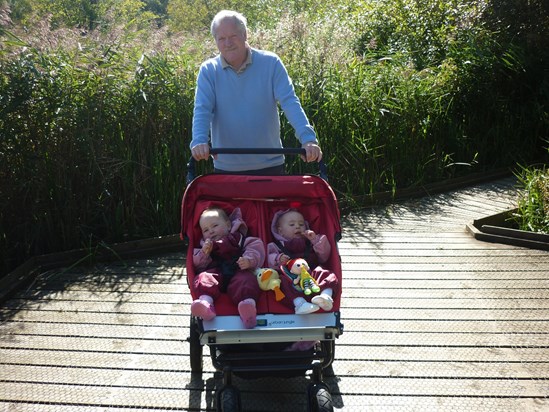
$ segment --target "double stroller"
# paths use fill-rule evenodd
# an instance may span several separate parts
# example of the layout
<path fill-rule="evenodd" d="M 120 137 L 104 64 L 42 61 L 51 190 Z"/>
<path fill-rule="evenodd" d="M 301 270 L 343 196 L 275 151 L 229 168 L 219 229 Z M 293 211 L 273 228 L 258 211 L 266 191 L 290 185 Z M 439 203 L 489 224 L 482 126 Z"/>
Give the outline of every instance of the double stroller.
<path fill-rule="evenodd" d="M 241 411 L 240 391 L 233 385 L 233 375 L 245 378 L 258 378 L 274 376 L 289 377 L 304 376 L 310 371 L 311 381 L 307 387 L 307 406 L 309 411 L 333 411 L 330 389 L 323 381 L 323 370 L 329 367 L 334 360 L 335 340 L 344 332 L 340 317 L 340 294 L 333 296 L 334 303 L 332 311 L 326 312 L 322 310 L 306 315 L 296 315 L 293 310 L 277 301 L 272 291 L 263 291 L 257 303 L 257 327 L 250 329 L 244 328 L 236 307 L 225 293 L 215 300 L 217 316 L 208 322 L 191 315 L 189 336 L 191 369 L 193 373 L 201 373 L 203 368 L 203 350 L 205 346 L 209 347 L 212 364 L 222 377 L 222 384 L 216 391 L 216 407 L 218 411 Z M 299 204 L 299 209 L 315 232 L 325 234 L 332 243 L 331 254 L 324 266 L 336 274 L 341 285 L 341 262 L 337 246 L 341 235 L 340 216 L 337 201 L 333 191 L 325 179 L 325 166 L 321 163 L 321 177 L 316 175 L 259 176 L 247 175 L 207 174 L 194 178 L 194 163 L 191 158 L 188 171 L 188 184 L 183 197 L 181 213 L 182 235 L 188 242 L 186 265 L 187 283 L 191 285 L 196 274 L 193 267 L 192 250 L 199 245 L 202 235 L 198 223 L 201 212 L 208 207 L 216 206 L 231 211 L 236 207 L 240 208 L 250 236 L 260 237 L 266 245 L 272 241 L 271 222 L 276 212 Z M 295 342 L 316 342 L 308 350 L 287 350 Z M 212 149 L 212 153 L 241 153 L 244 149 Z M 302 153 L 302 149 L 279 149 L 284 154 Z"/>

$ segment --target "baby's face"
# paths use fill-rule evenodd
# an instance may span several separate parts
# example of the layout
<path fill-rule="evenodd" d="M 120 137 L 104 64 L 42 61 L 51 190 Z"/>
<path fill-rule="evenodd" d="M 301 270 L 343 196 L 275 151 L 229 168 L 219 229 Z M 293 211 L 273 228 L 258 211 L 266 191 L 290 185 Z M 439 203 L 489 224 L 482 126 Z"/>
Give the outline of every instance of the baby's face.
<path fill-rule="evenodd" d="M 202 233 L 204 239 L 209 239 L 215 241 L 220 239 L 228 234 L 230 230 L 231 225 L 230 221 L 226 221 L 221 217 L 217 215 L 209 215 L 201 217 L 199 222 Z"/>
<path fill-rule="evenodd" d="M 284 214 L 278 221 L 278 233 L 283 237 L 287 239 L 297 238 L 303 236 L 303 232 L 306 230 L 304 217 L 298 212 L 292 211 Z"/>

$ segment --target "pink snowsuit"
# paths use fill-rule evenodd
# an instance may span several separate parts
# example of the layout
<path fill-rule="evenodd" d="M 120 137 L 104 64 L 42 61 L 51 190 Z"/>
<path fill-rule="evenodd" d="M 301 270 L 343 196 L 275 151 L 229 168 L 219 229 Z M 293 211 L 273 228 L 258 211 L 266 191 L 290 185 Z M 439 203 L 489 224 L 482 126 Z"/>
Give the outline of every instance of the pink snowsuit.
<path fill-rule="evenodd" d="M 311 275 L 317 282 L 321 290 L 332 288 L 334 295 L 337 295 L 339 288 L 339 281 L 335 273 L 325 269 L 319 265 L 327 261 L 331 252 L 331 246 L 327 236 L 318 234 L 311 242 L 304 238 L 287 239 L 280 235 L 277 230 L 277 223 L 281 216 L 294 209 L 289 209 L 276 212 L 271 225 L 271 231 L 273 236 L 278 242 L 270 242 L 267 247 L 268 261 L 268 266 L 279 271 L 281 282 L 281 289 L 286 296 L 282 302 L 290 307 L 294 307 L 293 300 L 298 297 L 303 297 L 309 300 L 315 295 L 310 295 L 308 299 L 299 288 L 294 285 L 291 278 L 289 278 L 287 271 L 282 270 L 280 262 L 280 257 L 284 254 L 290 256 L 291 259 L 298 258 L 304 258 L 307 262 L 311 270 Z M 308 229 L 308 222 L 304 222 L 307 229 Z"/>
<path fill-rule="evenodd" d="M 251 298 L 257 300 L 261 292 L 255 275 L 254 270 L 263 265 L 265 257 L 265 250 L 263 241 L 256 237 L 246 236 L 247 227 L 241 217 L 241 211 L 236 207 L 230 217 L 232 223 L 230 233 L 222 238 L 214 242 L 212 251 L 209 256 L 204 254 L 201 248 L 195 248 L 193 252 L 193 263 L 196 272 L 200 272 L 194 279 L 192 285 L 195 296 L 206 295 L 210 296 L 215 300 L 222 292 L 226 292 L 234 303 L 237 304 L 245 299 Z M 241 256 L 249 259 L 252 265 L 251 269 L 241 270 L 235 262 Z M 203 239 L 201 245 L 205 244 Z"/>

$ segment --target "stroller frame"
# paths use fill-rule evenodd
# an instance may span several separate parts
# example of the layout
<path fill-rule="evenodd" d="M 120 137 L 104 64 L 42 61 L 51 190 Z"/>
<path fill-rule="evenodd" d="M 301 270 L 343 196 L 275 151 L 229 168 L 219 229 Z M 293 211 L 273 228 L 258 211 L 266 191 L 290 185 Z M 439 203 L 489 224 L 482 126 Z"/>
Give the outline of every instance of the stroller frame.
<path fill-rule="evenodd" d="M 217 411 L 237 411 L 241 409 L 240 393 L 232 383 L 232 375 L 254 378 L 266 376 L 303 376 L 310 370 L 312 379 L 307 388 L 307 404 L 310 411 L 333 411 L 331 396 L 328 387 L 323 381 L 323 371 L 334 362 L 335 341 L 343 332 L 339 309 L 340 295 L 334 296 L 334 311 L 298 315 L 275 300 L 272 292 L 264 291 L 258 303 L 257 327 L 250 329 L 244 328 L 236 309 L 225 294 L 216 300 L 216 317 L 208 322 L 191 315 L 189 336 L 191 371 L 200 374 L 203 368 L 203 348 L 208 345 L 213 366 L 221 375 L 223 384 L 216 392 Z M 287 208 L 293 204 L 298 203 L 307 220 L 316 220 L 312 225 L 320 233 L 325 233 L 332 241 L 332 253 L 327 264 L 341 281 L 341 265 L 337 244 L 341 236 L 340 218 L 336 198 L 326 179 L 313 175 L 262 176 L 208 174 L 195 178 L 191 175 L 183 197 L 181 215 L 182 230 L 181 235 L 188 241 L 187 264 L 187 280 L 190 285 L 195 274 L 192 265 L 192 249 L 198 245 L 201 235 L 197 223 L 201 211 L 213 205 L 229 209 L 241 206 L 245 221 L 249 223 L 250 235 L 260 237 L 266 244 L 271 240 L 270 221 L 275 210 Z M 283 349 L 295 342 L 316 342 L 311 349 L 300 351 L 289 351 Z M 281 149 L 287 154 L 302 153 L 302 149 Z M 242 149 L 224 149 L 231 153 Z M 194 166 L 190 165 L 189 171 L 194 174 Z"/>

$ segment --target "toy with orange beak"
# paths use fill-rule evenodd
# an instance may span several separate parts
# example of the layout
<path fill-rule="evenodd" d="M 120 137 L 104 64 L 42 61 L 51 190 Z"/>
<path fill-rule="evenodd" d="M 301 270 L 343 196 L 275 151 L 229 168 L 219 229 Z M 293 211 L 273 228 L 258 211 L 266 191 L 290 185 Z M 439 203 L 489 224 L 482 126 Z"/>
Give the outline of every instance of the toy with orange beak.
<path fill-rule="evenodd" d="M 269 268 L 260 268 L 256 270 L 256 274 L 258 282 L 260 289 L 266 291 L 273 290 L 275 294 L 275 300 L 278 301 L 282 300 L 285 296 L 285 295 L 280 288 L 281 281 L 279 275 L 277 271 Z"/>
<path fill-rule="evenodd" d="M 286 265 L 289 271 L 296 276 L 293 282 L 295 285 L 299 285 L 305 295 L 309 295 L 320 292 L 320 288 L 315 279 L 311 275 L 309 271 L 309 267 L 305 259 L 298 258 L 296 259 L 291 259 Z"/>

